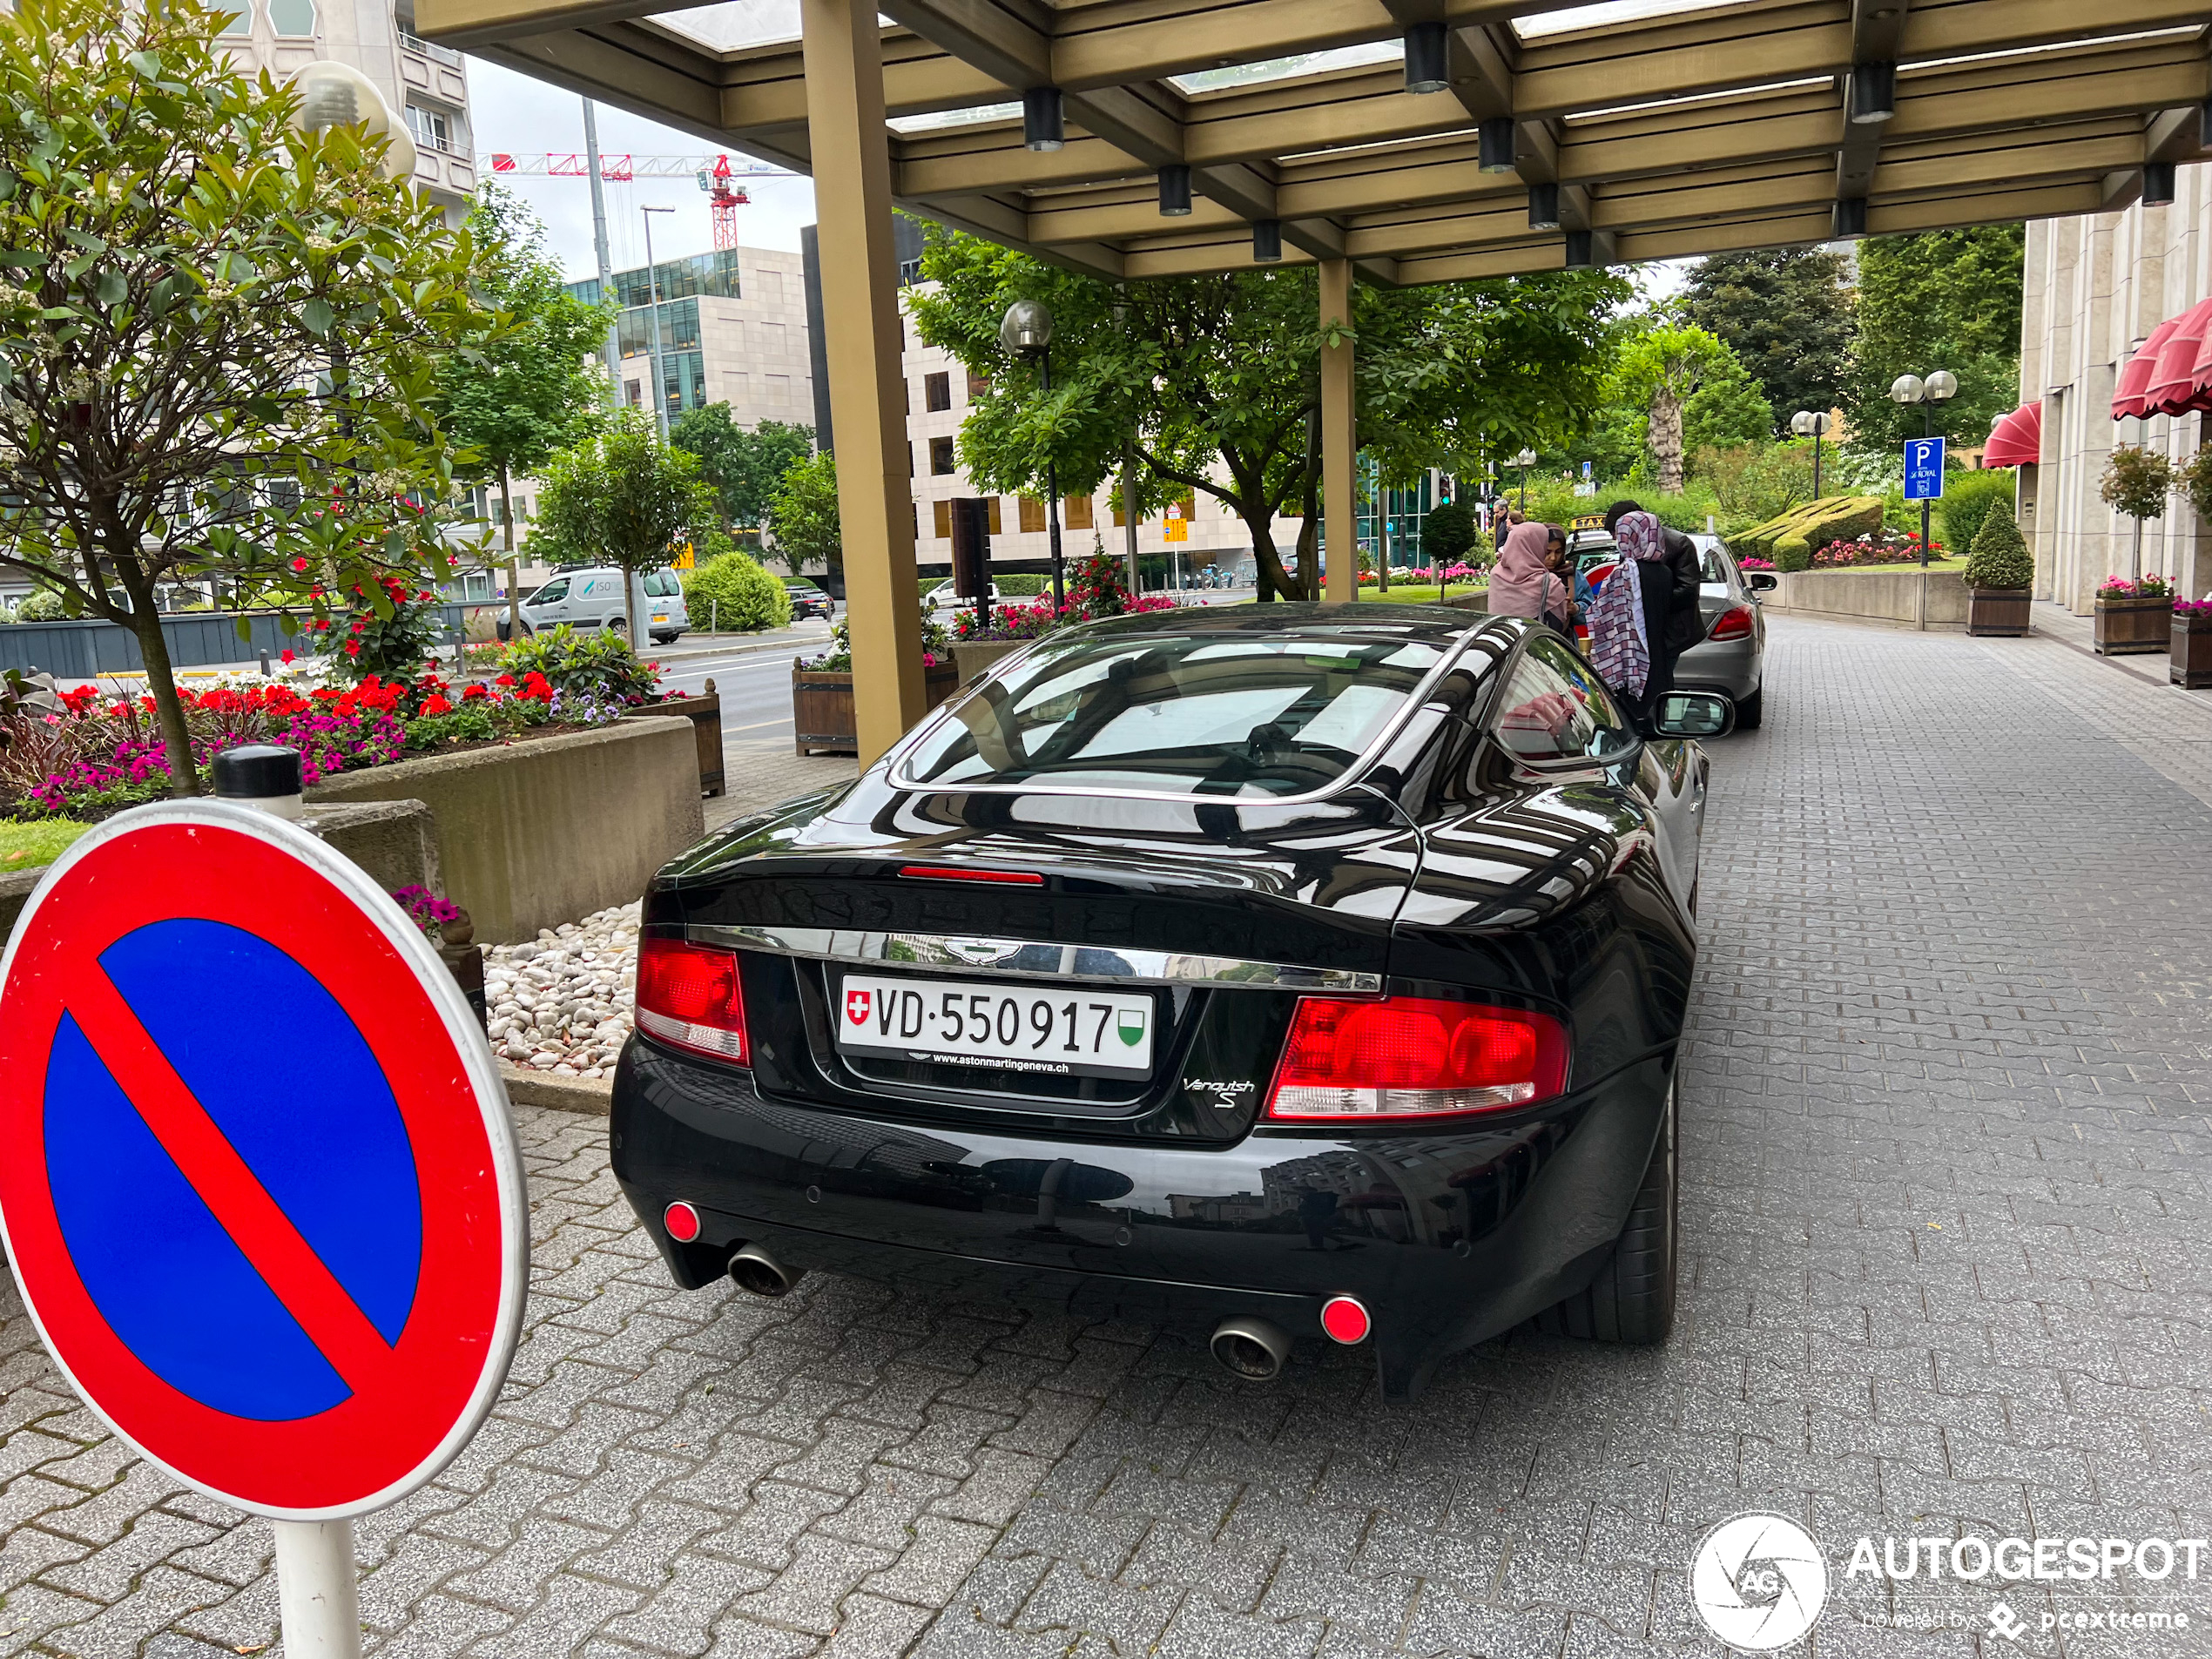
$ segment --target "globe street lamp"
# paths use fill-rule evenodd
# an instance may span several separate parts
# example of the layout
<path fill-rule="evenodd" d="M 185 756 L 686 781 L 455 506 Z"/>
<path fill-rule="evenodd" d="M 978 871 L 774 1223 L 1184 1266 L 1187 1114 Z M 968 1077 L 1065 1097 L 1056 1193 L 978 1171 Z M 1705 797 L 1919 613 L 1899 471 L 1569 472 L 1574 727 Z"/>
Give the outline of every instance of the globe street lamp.
<path fill-rule="evenodd" d="M 1039 369 L 1041 395 L 1049 395 L 1050 388 L 1049 348 L 1055 327 L 1049 308 L 1036 300 L 1020 300 L 1011 304 L 1005 314 L 998 334 L 1001 344 L 1012 355 L 1035 358 Z M 1065 606 L 1065 589 L 1055 460 L 1047 455 L 1048 525 L 1055 615 Z"/>
<path fill-rule="evenodd" d="M 1924 412 L 1924 437 L 1933 437 L 1934 408 L 1955 397 L 1959 388 L 1955 375 L 1940 368 L 1924 379 L 1910 373 L 1898 376 L 1890 389 L 1890 397 L 1901 406 L 1919 405 Z M 1925 570 L 1929 562 L 1930 540 L 1932 534 L 1932 498 L 1922 497 L 1922 529 L 1920 542 L 1920 563 Z"/>
<path fill-rule="evenodd" d="M 1527 470 L 1536 462 L 1538 457 L 1533 449 L 1524 448 L 1515 457 L 1515 464 L 1520 470 L 1520 509 L 1525 518 L 1527 509 Z"/>
<path fill-rule="evenodd" d="M 1821 498 L 1821 441 L 1832 424 L 1829 414 L 1802 410 L 1792 417 L 1791 429 L 1798 437 L 1810 436 L 1814 440 L 1813 495 L 1815 501 Z"/>

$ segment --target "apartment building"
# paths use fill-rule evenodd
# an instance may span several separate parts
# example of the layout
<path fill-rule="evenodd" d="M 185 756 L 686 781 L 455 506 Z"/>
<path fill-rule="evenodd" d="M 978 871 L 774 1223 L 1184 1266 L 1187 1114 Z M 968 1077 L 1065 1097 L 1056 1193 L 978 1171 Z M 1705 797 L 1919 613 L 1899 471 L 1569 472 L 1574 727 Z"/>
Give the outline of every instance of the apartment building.
<path fill-rule="evenodd" d="M 328 59 L 347 63 L 369 77 L 395 111 L 401 111 L 418 149 L 415 184 L 456 221 L 466 212 L 476 184 L 464 60 L 460 53 L 415 37 L 411 0 L 229 0 L 240 9 L 220 40 L 234 62 L 248 69 L 266 69 L 280 79 L 312 61 Z"/>

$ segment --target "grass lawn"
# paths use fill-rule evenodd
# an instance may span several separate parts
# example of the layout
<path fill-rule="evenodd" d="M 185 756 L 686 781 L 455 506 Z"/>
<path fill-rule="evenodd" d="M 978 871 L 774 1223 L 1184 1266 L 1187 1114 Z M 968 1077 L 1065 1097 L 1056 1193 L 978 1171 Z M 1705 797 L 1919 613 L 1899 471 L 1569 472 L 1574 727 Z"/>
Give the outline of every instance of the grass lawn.
<path fill-rule="evenodd" d="M 0 873 L 44 866 L 51 862 L 74 840 L 85 833 L 91 826 L 66 819 L 44 819 L 24 822 L 0 819 Z"/>
<path fill-rule="evenodd" d="M 1413 604 L 1435 603 L 1440 597 L 1440 590 L 1434 585 L 1422 586 L 1393 583 L 1387 594 L 1366 585 L 1358 590 L 1359 600 L 1365 602 Z M 1445 591 L 1445 597 L 1460 598 L 1481 589 L 1481 583 L 1455 583 Z"/>

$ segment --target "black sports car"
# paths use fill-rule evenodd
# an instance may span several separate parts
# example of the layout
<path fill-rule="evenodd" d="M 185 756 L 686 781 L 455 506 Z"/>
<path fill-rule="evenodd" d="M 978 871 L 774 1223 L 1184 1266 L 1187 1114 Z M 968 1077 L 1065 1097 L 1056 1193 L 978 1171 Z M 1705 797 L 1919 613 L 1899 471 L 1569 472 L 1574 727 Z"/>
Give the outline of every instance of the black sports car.
<path fill-rule="evenodd" d="M 721 1274 L 772 1295 L 812 1265 L 1116 1309 L 1175 1307 L 1217 1318 L 1213 1351 L 1232 1371 L 1271 1376 L 1298 1337 L 1372 1343 L 1386 1396 L 1408 1397 L 1442 1357 L 1534 1316 L 1566 1333 L 1648 1343 L 1670 1328 L 1675 1276 L 1675 1059 L 1690 984 L 1705 755 L 1688 737 L 1726 732 L 1726 699 L 1683 693 L 1666 706 L 1667 737 L 1644 741 L 1572 645 L 1543 626 L 1449 610 L 1365 604 L 1177 610 L 1107 621 L 1042 639 L 927 719 L 858 780 L 734 825 L 663 869 L 645 901 L 635 1035 L 614 1083 L 613 1167 L 679 1283 L 698 1287 Z"/>

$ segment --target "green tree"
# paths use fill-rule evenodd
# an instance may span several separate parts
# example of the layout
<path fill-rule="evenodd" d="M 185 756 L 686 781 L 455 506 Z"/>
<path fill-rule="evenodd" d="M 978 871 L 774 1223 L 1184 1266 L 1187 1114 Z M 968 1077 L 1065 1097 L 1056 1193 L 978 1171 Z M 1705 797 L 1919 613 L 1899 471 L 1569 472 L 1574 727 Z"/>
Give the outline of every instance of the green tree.
<path fill-rule="evenodd" d="M 796 576 L 806 564 L 819 562 L 835 576 L 842 576 L 841 534 L 833 455 L 823 451 L 792 463 L 770 496 L 765 527 L 776 554 Z"/>
<path fill-rule="evenodd" d="M 560 269 L 544 255 L 543 226 L 523 202 L 494 183 L 482 185 L 468 219 L 477 257 L 471 280 L 478 300 L 496 316 L 496 327 L 444 362 L 438 380 L 443 425 L 465 448 L 459 472 L 465 482 L 497 484 L 508 566 L 510 617 L 519 637 L 519 593 L 511 485 L 514 475 L 529 474 L 592 429 L 608 388 L 592 355 L 605 335 L 610 315 L 606 308 L 585 304 L 567 291 Z"/>
<path fill-rule="evenodd" d="M 1132 436 L 1139 460 L 1138 511 L 1148 515 L 1194 491 L 1209 495 L 1242 520 L 1251 538 L 1263 600 L 1318 593 L 1319 455 L 1308 448 L 1309 416 L 1318 408 L 1321 336 L 1315 272 L 1304 266 L 1115 286 L 961 233 L 932 231 L 911 309 L 920 336 L 991 381 L 961 429 L 960 456 L 971 478 L 984 489 L 1042 494 L 1049 462 L 1063 491 L 1089 492 L 1118 469 Z M 1429 465 L 1470 470 L 1480 451 L 1563 438 L 1595 417 L 1603 379 L 1606 317 L 1630 292 L 1623 280 L 1600 270 L 1385 292 L 1362 285 L 1354 293 L 1359 433 L 1388 483 L 1406 483 Z M 1042 300 L 1055 316 L 1050 394 L 1042 393 L 1036 364 L 1006 354 L 996 334 L 1007 305 L 1020 298 Z M 1272 540 L 1271 520 L 1289 509 L 1304 514 L 1293 577 Z"/>
<path fill-rule="evenodd" d="M 789 466 L 813 453 L 813 429 L 806 424 L 763 421 L 750 431 L 737 425 L 726 403 L 717 403 L 685 411 L 671 428 L 670 442 L 698 457 L 703 475 L 718 491 L 724 516 L 734 528 L 758 529 L 765 520 L 771 495 Z"/>
<path fill-rule="evenodd" d="M 599 431 L 554 455 L 544 472 L 537 517 L 545 532 L 556 544 L 615 564 L 625 572 L 625 623 L 633 649 L 640 638 L 637 612 L 637 584 L 626 577 L 664 565 L 678 540 L 705 538 L 715 527 L 715 493 L 699 476 L 697 458 L 660 442 L 652 417 L 638 410 L 624 410 Z"/>
<path fill-rule="evenodd" d="M 484 327 L 468 290 L 471 241 L 384 168 L 385 144 L 356 126 L 301 132 L 292 89 L 239 73 L 213 44 L 222 17 L 199 0 L 119 7 L 111 0 L 21 0 L 0 31 L 0 452 L 6 453 L 10 502 L 0 510 L 0 563 L 58 590 L 70 614 L 91 614 L 132 630 L 142 652 L 177 794 L 197 792 L 195 768 L 157 608 L 159 590 L 212 577 L 241 602 L 312 601 L 356 585 L 382 599 L 382 573 L 442 576 L 451 567 L 427 506 L 453 495 L 449 448 L 435 421 L 435 365 Z"/>
<path fill-rule="evenodd" d="M 1481 543 L 1480 530 L 1472 509 L 1457 500 L 1440 503 L 1425 516 L 1422 528 L 1423 548 L 1433 567 L 1445 568 L 1465 559 Z"/>
<path fill-rule="evenodd" d="M 1624 339 L 1611 382 L 1612 398 L 1620 409 L 1644 411 L 1646 448 L 1658 489 L 1672 495 L 1683 491 L 1685 473 L 1685 444 L 1716 448 L 1764 437 L 1771 426 L 1771 411 L 1758 387 L 1724 343 L 1704 329 L 1658 314 Z"/>
<path fill-rule="evenodd" d="M 1936 412 L 1937 429 L 1961 441 L 1986 435 L 1997 416 L 2017 404 L 2025 226 L 2014 224 L 1868 239 L 1859 245 L 1858 336 L 1844 407 L 1856 443 L 1892 451 L 1923 430 L 1923 410 L 1892 402 L 1888 389 L 1898 376 L 1948 369 L 1959 379 L 1959 395 Z"/>
<path fill-rule="evenodd" d="M 1786 433 L 1789 419 L 1799 410 L 1830 411 L 1842 404 L 1851 368 L 1854 325 L 1848 265 L 1842 255 L 1823 248 L 1788 248 L 1723 253 L 1702 259 L 1690 273 L 1683 303 L 1684 320 L 1705 329 L 1730 347 L 1748 374 L 1759 383 L 1772 408 L 1777 435 Z"/>

